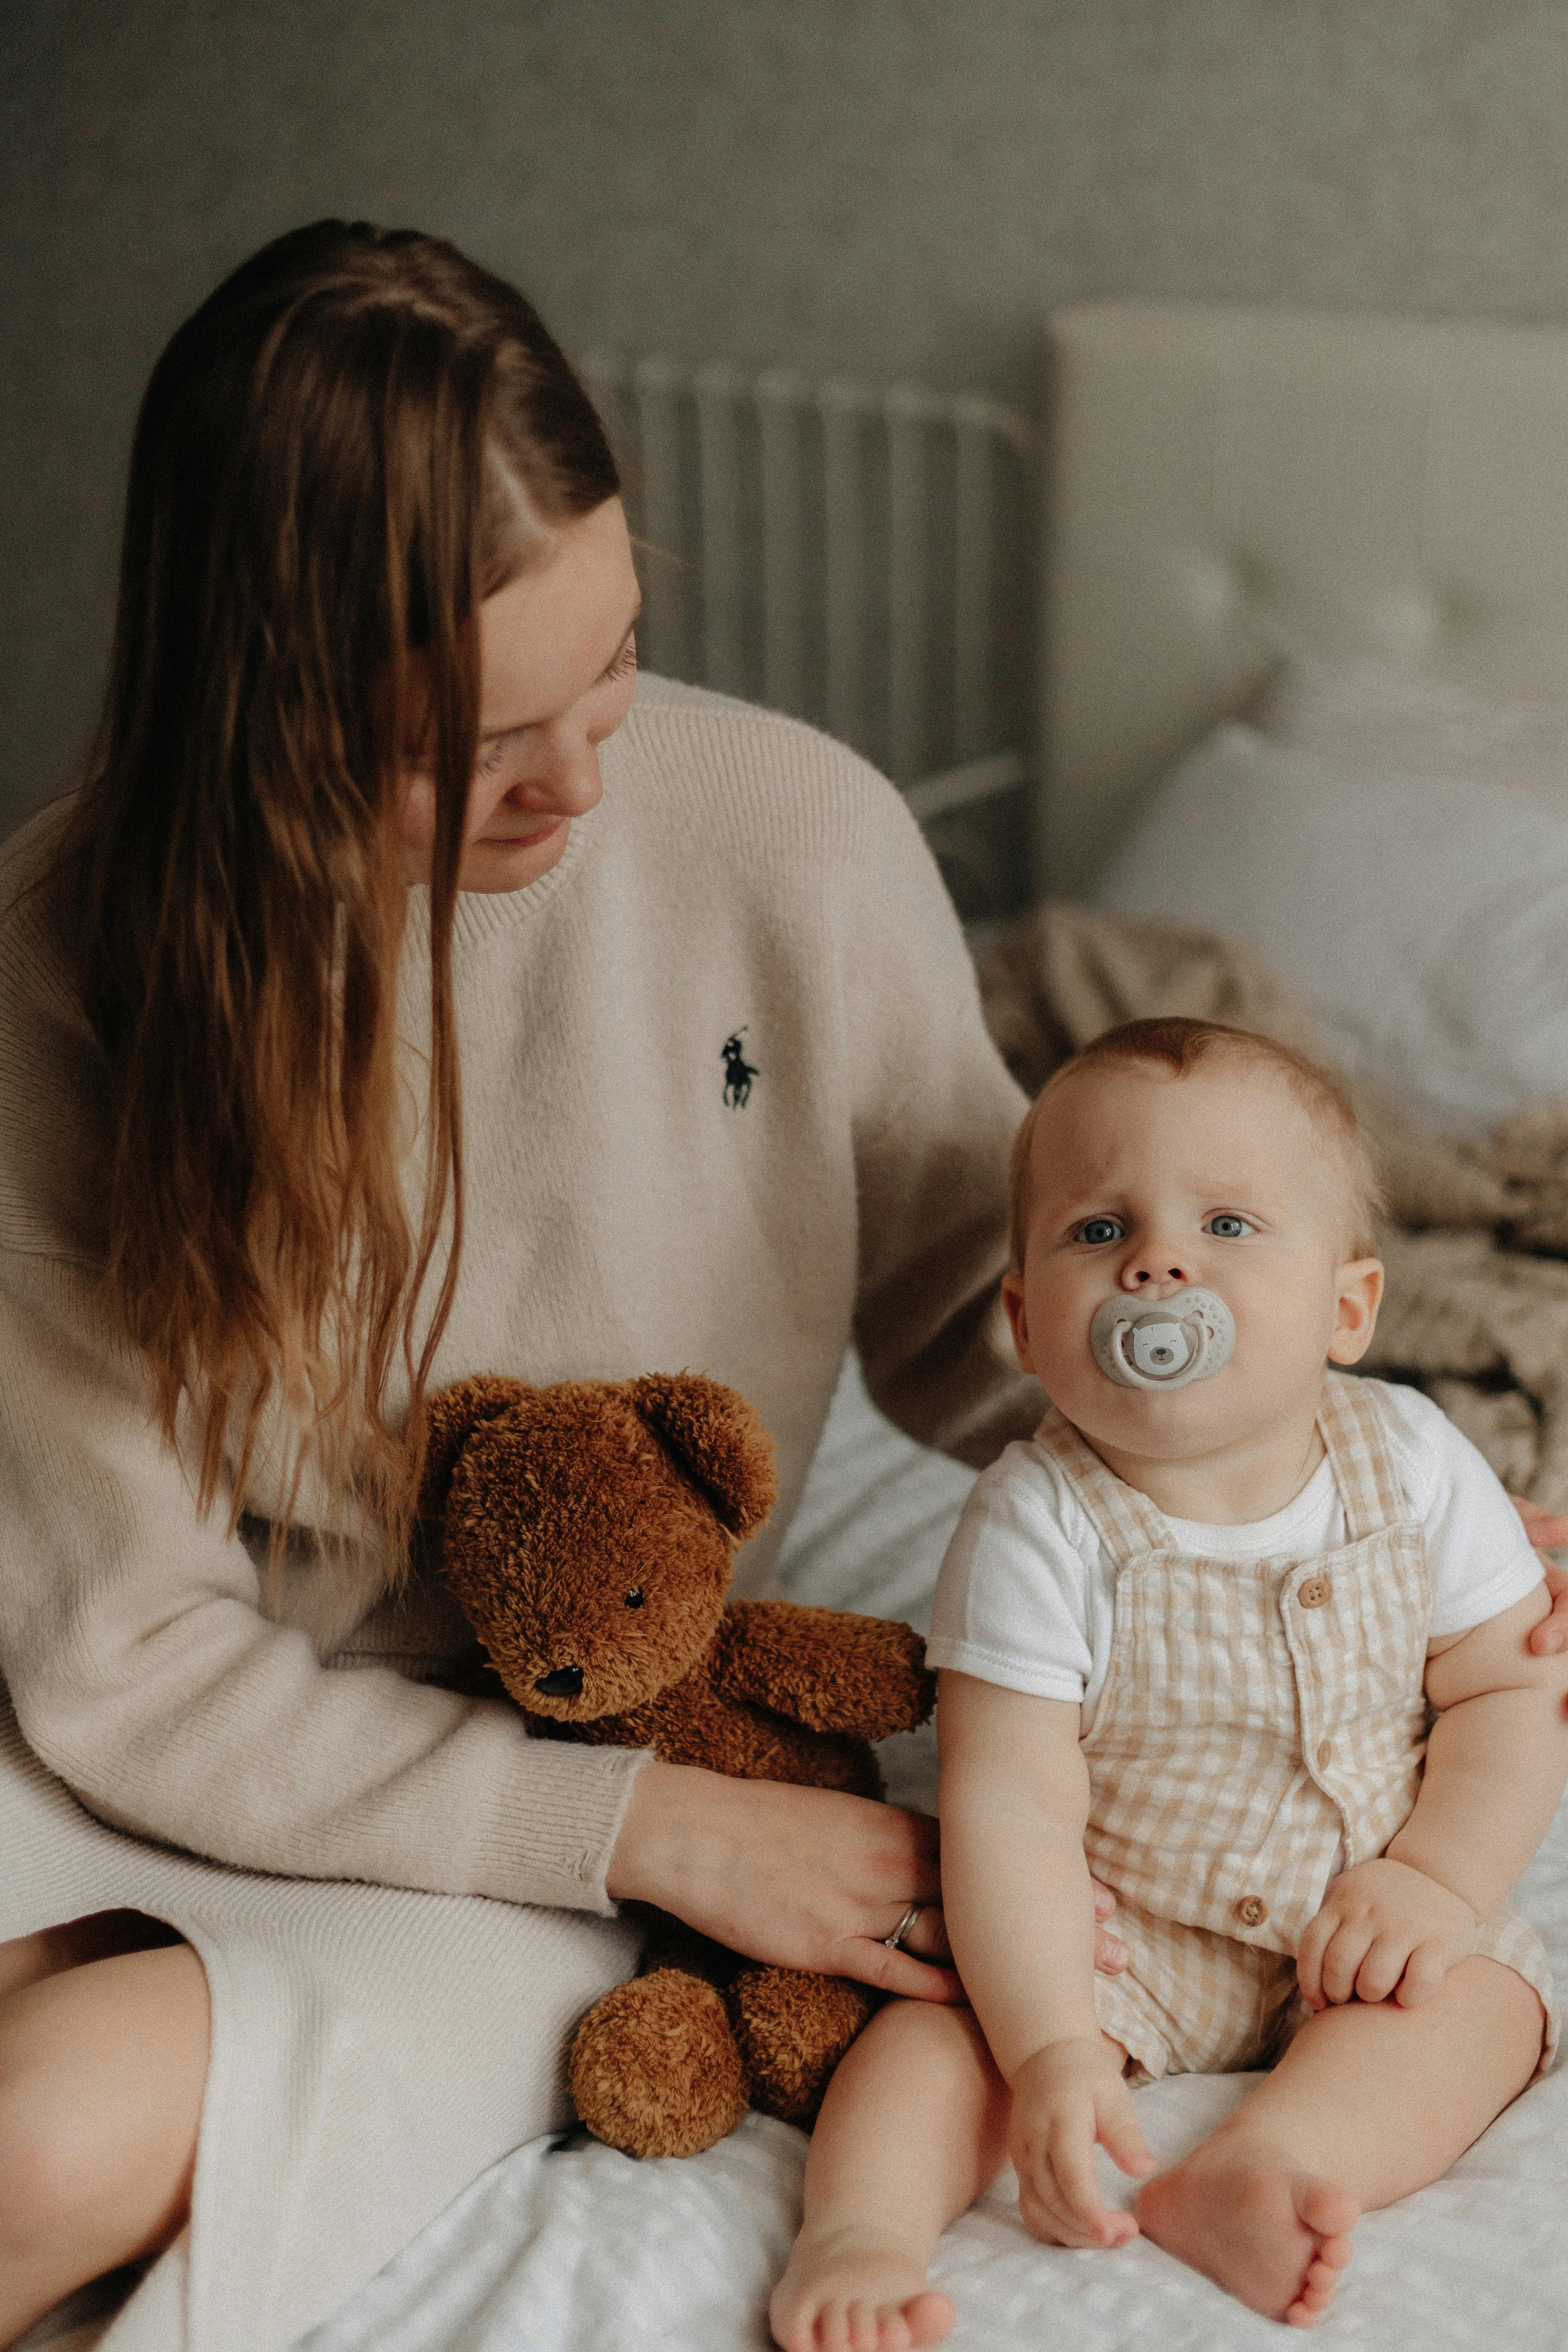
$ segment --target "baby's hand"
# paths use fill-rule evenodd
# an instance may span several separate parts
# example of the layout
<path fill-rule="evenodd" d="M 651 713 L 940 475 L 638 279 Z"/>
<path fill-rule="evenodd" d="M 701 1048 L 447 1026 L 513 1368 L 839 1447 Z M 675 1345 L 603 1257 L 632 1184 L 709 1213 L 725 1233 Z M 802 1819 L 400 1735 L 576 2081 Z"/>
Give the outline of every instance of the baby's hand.
<path fill-rule="evenodd" d="M 1401 2006 L 1415 2007 L 1431 1996 L 1451 1966 L 1474 1950 L 1479 1922 L 1468 1905 L 1436 1880 L 1405 1864 L 1384 1857 L 1356 1864 L 1331 1881 L 1321 1909 L 1308 1927 L 1297 1957 L 1300 1993 L 1314 2011 L 1354 1999 L 1375 2004 L 1394 1995 Z"/>
<path fill-rule="evenodd" d="M 1155 2167 L 1134 2116 L 1131 2097 L 1117 2061 L 1099 2033 L 1049 2042 L 1026 2061 L 1014 2081 L 1010 2151 L 1020 2181 L 1020 2215 L 1032 2233 L 1047 2242 L 1075 2247 L 1120 2245 L 1139 2233 L 1132 2215 L 1107 2209 L 1100 2192 L 1094 2153 L 1097 2142 L 1103 2145 L 1122 2172 L 1144 2177 Z"/>

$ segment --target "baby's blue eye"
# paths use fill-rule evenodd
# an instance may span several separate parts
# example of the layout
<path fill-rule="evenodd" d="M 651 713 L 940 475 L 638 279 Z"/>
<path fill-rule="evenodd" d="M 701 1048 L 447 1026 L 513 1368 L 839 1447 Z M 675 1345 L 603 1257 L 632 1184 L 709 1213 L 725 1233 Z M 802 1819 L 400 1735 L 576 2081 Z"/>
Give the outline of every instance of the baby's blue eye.
<path fill-rule="evenodd" d="M 1222 1213 L 1214 1216 L 1208 1223 L 1207 1230 L 1218 1238 L 1240 1238 L 1252 1229 L 1247 1221 L 1229 1213 Z"/>
<path fill-rule="evenodd" d="M 1079 1241 L 1092 1246 L 1108 1244 L 1122 1237 L 1123 1230 L 1117 1220 L 1107 1218 L 1097 1218 L 1086 1222 L 1079 1229 L 1078 1236 Z"/>

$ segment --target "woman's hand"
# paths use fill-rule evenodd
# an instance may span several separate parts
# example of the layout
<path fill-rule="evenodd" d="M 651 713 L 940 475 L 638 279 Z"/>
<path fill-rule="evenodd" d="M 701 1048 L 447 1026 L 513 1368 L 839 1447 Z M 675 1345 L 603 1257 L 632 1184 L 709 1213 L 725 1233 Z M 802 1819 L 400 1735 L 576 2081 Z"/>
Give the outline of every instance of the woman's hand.
<path fill-rule="evenodd" d="M 1552 1615 L 1531 1627 L 1531 1647 L 1538 1658 L 1554 1658 L 1561 1649 L 1568 1649 L 1568 1579 L 1554 1559 L 1547 1559 L 1547 1552 L 1554 1552 L 1568 1542 L 1568 1519 L 1511 1493 L 1510 1502 L 1523 1521 L 1523 1530 L 1542 1557 L 1539 1570 L 1547 1580 L 1547 1591 L 1552 1597 Z"/>
<path fill-rule="evenodd" d="M 927 1816 L 837 1791 L 725 1776 L 655 1760 L 637 1774 L 606 1878 L 611 1898 L 652 1903 L 731 1948 L 764 1962 L 851 1978 L 900 1997 L 954 2002 L 963 2000 L 941 1913 L 937 1822 Z M 1125 1949 L 1102 1935 L 1101 1965 L 1125 1967 Z M 896 1951 L 886 1944 L 912 1904 L 922 1906 Z M 1097 1916 L 1108 1916 L 1114 1899 L 1097 1887 Z"/>
<path fill-rule="evenodd" d="M 1531 1501 L 1511 1496 L 1531 1543 L 1542 1555 L 1542 1570 L 1552 1601 L 1552 1613 L 1531 1630 L 1527 1646 L 1537 1655 L 1557 1654 L 1568 1647 L 1568 1577 L 1545 1553 L 1568 1545 L 1568 1517 L 1548 1513 Z"/>

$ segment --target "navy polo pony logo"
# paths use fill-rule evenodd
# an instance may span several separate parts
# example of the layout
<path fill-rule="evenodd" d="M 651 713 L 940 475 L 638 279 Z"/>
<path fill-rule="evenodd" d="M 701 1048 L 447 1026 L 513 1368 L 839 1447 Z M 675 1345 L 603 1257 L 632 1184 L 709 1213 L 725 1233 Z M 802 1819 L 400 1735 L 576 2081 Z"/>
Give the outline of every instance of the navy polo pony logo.
<path fill-rule="evenodd" d="M 748 1031 L 743 1027 L 730 1035 L 724 1042 L 721 1052 L 725 1071 L 723 1099 L 728 1108 L 743 1108 L 750 1099 L 753 1080 L 759 1074 L 757 1067 L 748 1063 L 744 1056 L 741 1041 Z"/>

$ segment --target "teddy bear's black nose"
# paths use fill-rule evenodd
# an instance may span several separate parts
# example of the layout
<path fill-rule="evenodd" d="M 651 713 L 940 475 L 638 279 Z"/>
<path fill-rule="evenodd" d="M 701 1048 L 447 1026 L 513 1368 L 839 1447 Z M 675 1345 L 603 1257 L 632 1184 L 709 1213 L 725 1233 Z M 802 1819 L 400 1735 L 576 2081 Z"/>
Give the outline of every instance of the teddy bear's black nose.
<path fill-rule="evenodd" d="M 563 1697 L 575 1697 L 582 1693 L 584 1680 L 583 1670 L 579 1665 L 572 1664 L 556 1669 L 536 1680 L 535 1687 L 542 1695 Z"/>

